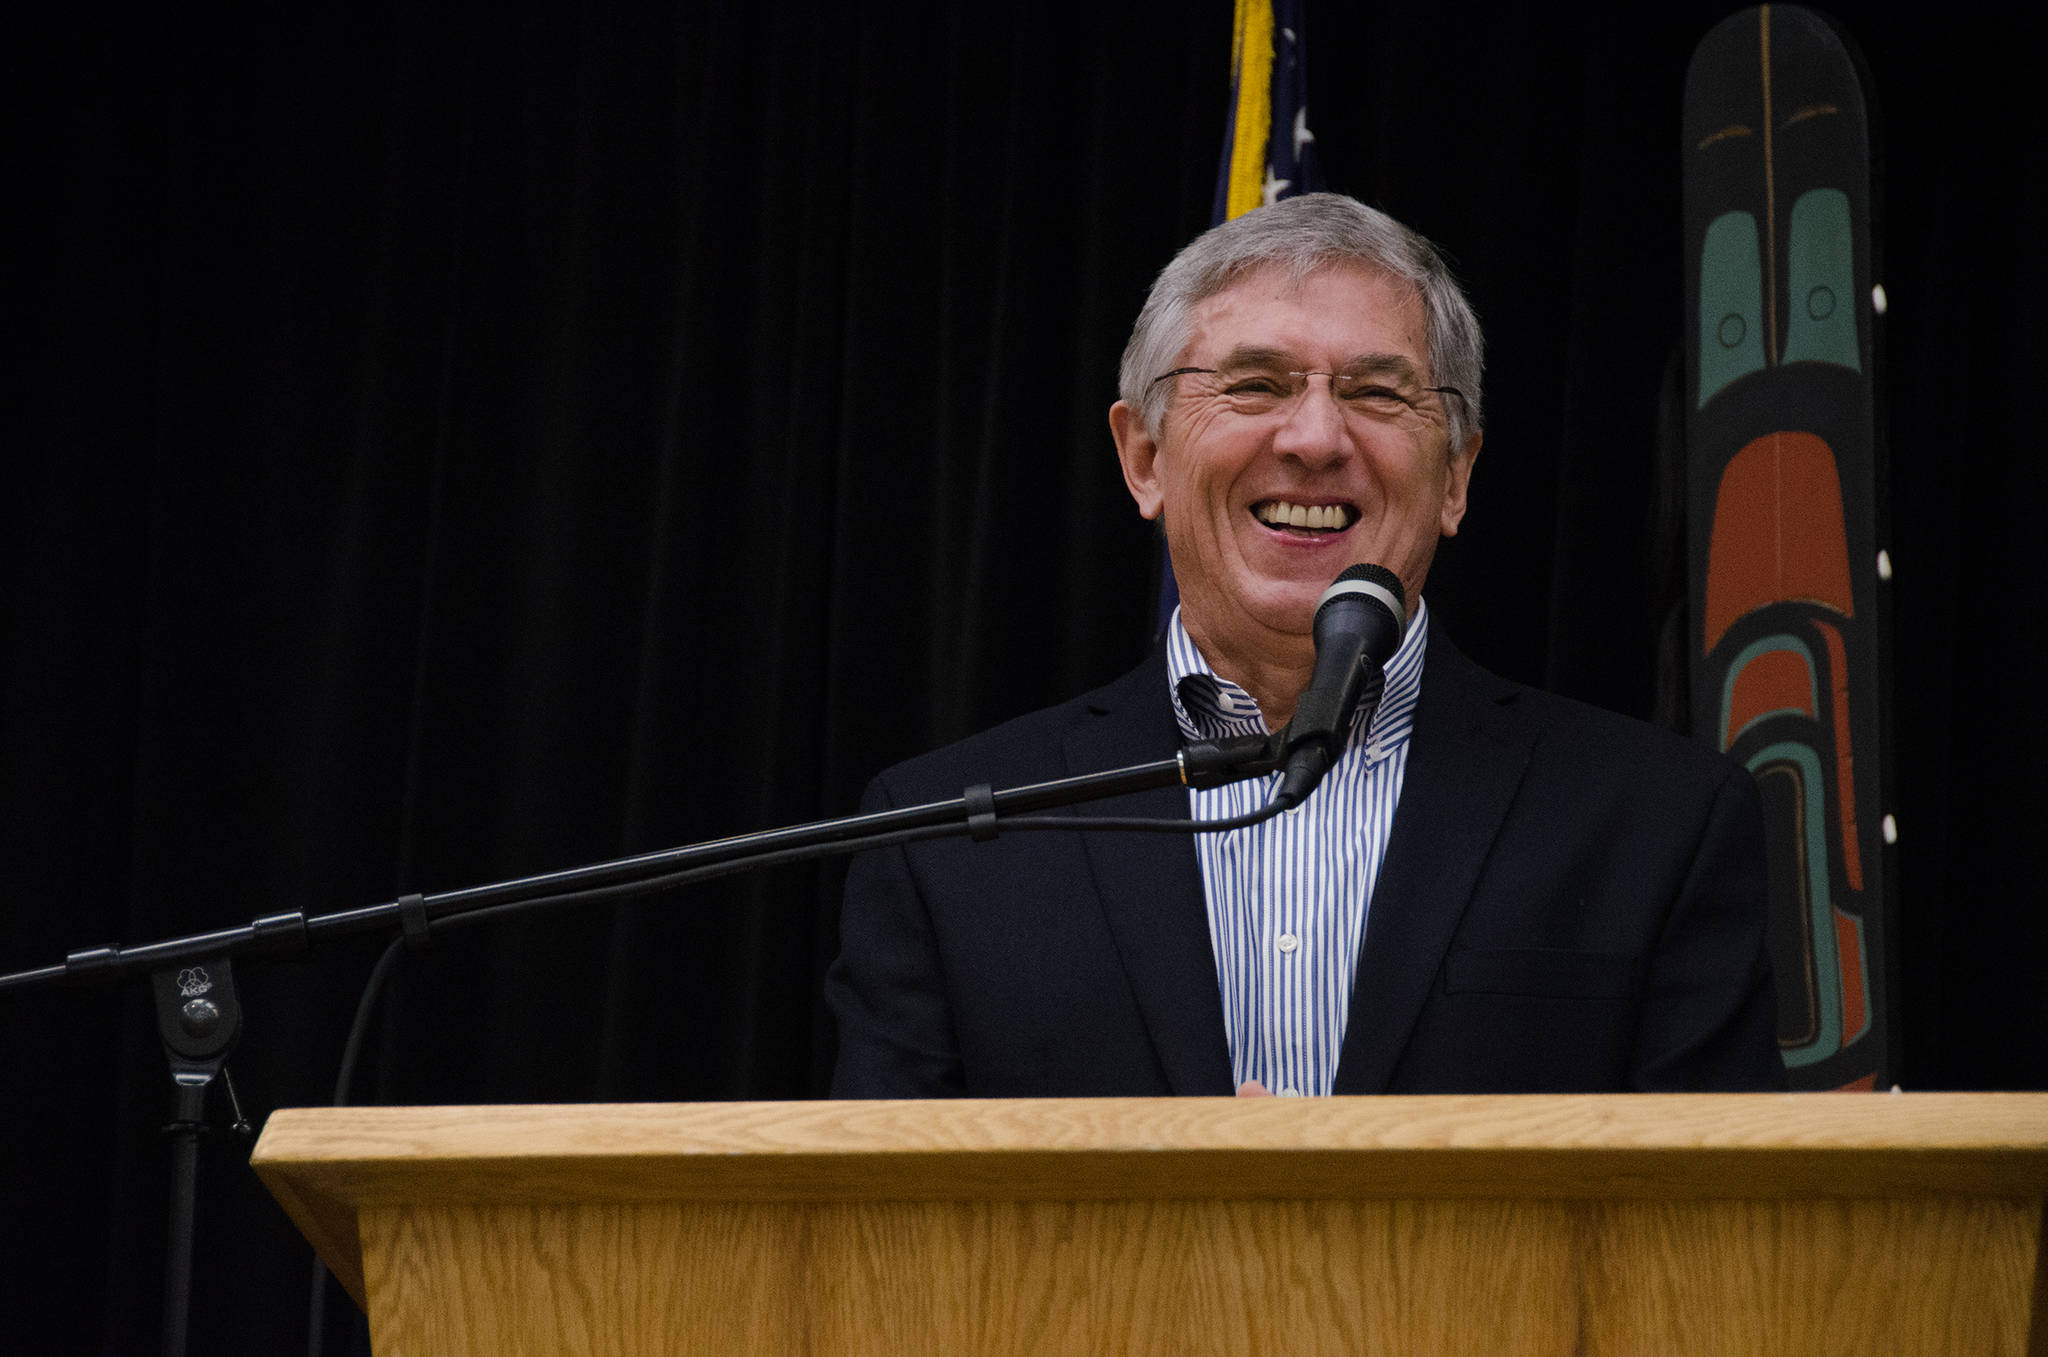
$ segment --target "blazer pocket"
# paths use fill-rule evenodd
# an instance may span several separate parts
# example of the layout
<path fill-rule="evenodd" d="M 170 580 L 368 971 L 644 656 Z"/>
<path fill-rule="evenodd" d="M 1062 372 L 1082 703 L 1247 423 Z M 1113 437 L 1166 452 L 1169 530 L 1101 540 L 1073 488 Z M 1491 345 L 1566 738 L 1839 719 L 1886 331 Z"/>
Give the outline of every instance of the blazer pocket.
<path fill-rule="evenodd" d="M 1454 949 L 1446 956 L 1444 985 L 1448 993 L 1480 993 L 1539 997 L 1617 999 L 1629 997 L 1635 987 L 1633 958 L 1629 954 L 1558 949 Z"/>

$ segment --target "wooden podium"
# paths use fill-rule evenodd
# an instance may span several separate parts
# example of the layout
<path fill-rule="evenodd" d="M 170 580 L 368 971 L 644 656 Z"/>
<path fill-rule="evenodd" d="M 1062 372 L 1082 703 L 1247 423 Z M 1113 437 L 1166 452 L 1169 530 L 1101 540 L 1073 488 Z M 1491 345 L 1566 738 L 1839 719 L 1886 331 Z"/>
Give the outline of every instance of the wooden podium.
<path fill-rule="evenodd" d="M 380 1357 L 586 1353 L 1279 1353 L 1611 1354 L 2048 1353 L 2042 1226 L 2048 1183 L 2048 1094 L 1792 1094 L 1270 1099 L 1141 1099 L 324 1109 L 276 1112 L 253 1156 L 257 1171 L 361 1305 Z"/>

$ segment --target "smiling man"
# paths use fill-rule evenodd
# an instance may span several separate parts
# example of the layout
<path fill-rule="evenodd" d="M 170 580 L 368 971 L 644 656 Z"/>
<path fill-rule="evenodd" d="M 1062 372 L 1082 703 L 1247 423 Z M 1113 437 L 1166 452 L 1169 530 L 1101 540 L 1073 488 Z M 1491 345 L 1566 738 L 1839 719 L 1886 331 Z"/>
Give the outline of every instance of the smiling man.
<path fill-rule="evenodd" d="M 1375 562 L 1401 578 L 1411 620 L 1370 720 L 1359 720 L 1323 785 L 1287 815 L 1227 834 L 1009 833 L 985 845 L 946 841 L 864 853 L 849 871 L 839 960 L 826 984 L 841 1030 L 838 1096 L 1586 1091 L 1781 1087 L 1765 949 L 1762 834 L 1754 785 L 1738 767 L 1662 731 L 1499 680 L 1466 660 L 1431 622 L 1422 591 L 1439 541 L 1459 531 L 1482 438 L 1479 325 L 1433 246 L 1395 221 L 1345 197 L 1311 194 L 1257 210 L 1200 236 L 1160 274 L 1132 332 L 1109 422 L 1138 512 L 1162 522 L 1182 602 L 1149 661 L 1113 685 L 888 771 L 868 789 L 867 809 L 947 799 L 975 782 L 1018 786 L 1172 755 L 1178 743 L 1281 729 L 1313 670 L 1312 618 L 1320 593 L 1348 565 Z M 1265 803 L 1270 779 L 1210 790 L 1152 792 L 1093 807 L 1100 814 L 1227 818 Z"/>

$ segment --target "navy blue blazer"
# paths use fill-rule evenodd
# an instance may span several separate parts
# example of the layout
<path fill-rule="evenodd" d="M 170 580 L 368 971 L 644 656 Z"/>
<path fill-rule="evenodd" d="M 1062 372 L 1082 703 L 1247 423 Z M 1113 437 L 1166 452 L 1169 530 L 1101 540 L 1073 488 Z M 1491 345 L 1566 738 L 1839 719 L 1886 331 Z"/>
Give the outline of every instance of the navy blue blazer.
<path fill-rule="evenodd" d="M 1369 910 L 1335 1083 L 1336 1093 L 1679 1091 L 1783 1088 L 1765 940 L 1765 876 L 1760 807 L 1752 779 L 1738 765 L 1668 732 L 1497 678 L 1466 659 L 1433 624 L 1400 805 Z M 993 841 L 943 840 L 864 852 L 848 870 L 839 955 L 825 985 L 841 1034 L 833 1094 L 848 1097 L 1231 1094 L 1233 1086 L 1198 859 L 1188 835 L 1006 831 Z M 869 785 L 868 810 L 950 799 L 977 781 L 1003 788 L 1171 756 L 1177 744 L 1162 649 L 1116 683 L 890 769 Z M 1093 804 L 1077 813 L 1187 817 L 1188 793 L 1176 787 Z"/>

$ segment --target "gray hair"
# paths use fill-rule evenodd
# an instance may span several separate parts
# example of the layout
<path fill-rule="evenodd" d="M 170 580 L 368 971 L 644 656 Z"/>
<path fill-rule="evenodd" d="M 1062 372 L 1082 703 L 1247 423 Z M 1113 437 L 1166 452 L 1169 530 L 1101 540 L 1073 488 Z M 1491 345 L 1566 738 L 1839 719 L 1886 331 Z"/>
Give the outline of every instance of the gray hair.
<path fill-rule="evenodd" d="M 1183 249 L 1159 274 L 1139 315 L 1121 361 L 1118 390 L 1125 403 L 1140 412 L 1152 437 L 1159 435 L 1171 395 L 1170 387 L 1154 380 L 1177 364 L 1192 337 L 1195 307 L 1257 268 L 1282 264 L 1298 283 L 1319 268 L 1344 263 L 1363 265 L 1414 285 L 1422 299 L 1433 384 L 1456 387 L 1465 398 L 1445 397 L 1451 448 L 1462 448 L 1467 438 L 1482 428 L 1481 380 L 1484 366 L 1483 339 L 1477 318 L 1437 248 L 1429 240 L 1383 213 L 1341 194 L 1317 193 L 1289 198 L 1257 209 L 1210 229 Z"/>

